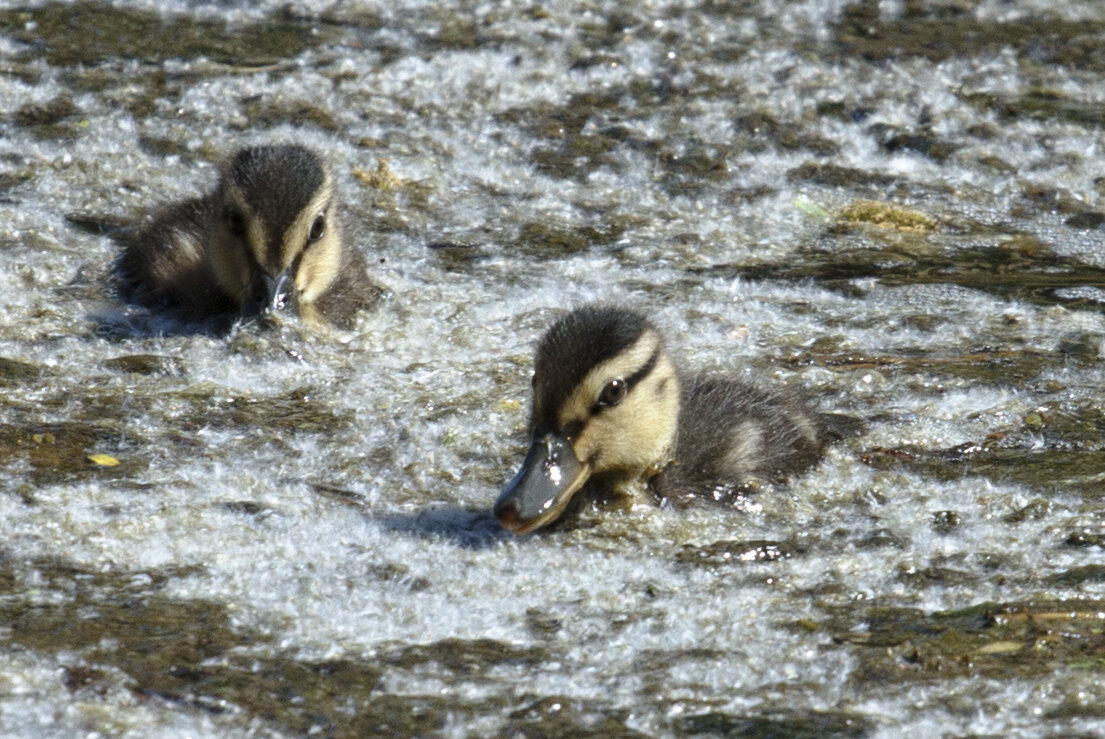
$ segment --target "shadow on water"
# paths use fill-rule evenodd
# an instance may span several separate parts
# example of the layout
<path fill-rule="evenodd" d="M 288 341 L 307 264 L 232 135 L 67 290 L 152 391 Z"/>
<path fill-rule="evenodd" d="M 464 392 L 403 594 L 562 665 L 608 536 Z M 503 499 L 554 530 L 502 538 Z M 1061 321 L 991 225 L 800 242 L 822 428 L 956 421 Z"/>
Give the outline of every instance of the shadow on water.
<path fill-rule="evenodd" d="M 227 334 L 234 325 L 232 321 L 219 317 L 196 321 L 183 321 L 158 311 L 140 306 L 120 294 L 115 276 L 115 259 L 111 260 L 110 266 L 83 266 L 64 290 L 79 295 L 83 293 L 89 296 L 110 296 L 116 302 L 110 308 L 103 305 L 86 316 L 91 320 L 93 334 L 116 342 L 134 338 L 159 338 L 203 335 L 216 337 Z M 121 249 L 119 239 L 128 233 L 132 220 L 108 214 L 71 212 L 65 214 L 65 219 L 74 230 L 111 239 Z"/>
<path fill-rule="evenodd" d="M 423 509 L 411 514 L 387 514 L 376 519 L 388 530 L 397 533 L 424 538 L 445 540 L 467 549 L 484 549 L 495 545 L 509 536 L 499 525 L 490 510 L 473 510 L 451 507 L 437 507 Z"/>
<path fill-rule="evenodd" d="M 179 320 L 170 315 L 164 315 L 157 310 L 126 303 L 121 298 L 118 307 L 89 313 L 93 333 L 98 337 L 116 343 L 144 339 L 196 338 L 222 342 L 231 353 L 244 353 L 270 360 L 281 358 L 297 362 L 305 362 L 304 342 L 314 337 L 311 329 L 302 324 L 297 316 L 270 315 L 241 318 L 217 316 L 198 321 Z"/>
<path fill-rule="evenodd" d="M 114 341 L 140 339 L 202 336 L 217 338 L 225 336 L 233 325 L 226 321 L 185 322 L 176 320 L 142 309 L 130 309 L 122 308 L 112 311 L 104 311 L 93 313 L 89 317 L 93 322 L 93 331 L 96 336 Z"/>

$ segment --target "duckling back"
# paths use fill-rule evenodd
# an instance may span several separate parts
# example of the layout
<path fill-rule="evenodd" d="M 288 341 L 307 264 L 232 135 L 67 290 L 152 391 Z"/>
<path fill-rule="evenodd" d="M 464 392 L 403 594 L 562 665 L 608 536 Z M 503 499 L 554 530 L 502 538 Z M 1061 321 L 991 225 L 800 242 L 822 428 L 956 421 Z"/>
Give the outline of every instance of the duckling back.
<path fill-rule="evenodd" d="M 218 284 L 206 256 L 203 241 L 204 235 L 211 230 L 210 221 L 214 216 L 211 200 L 207 198 L 196 198 L 164 209 L 157 213 L 145 224 L 120 230 L 112 236 L 123 249 L 114 265 L 115 282 L 119 296 L 124 300 L 188 320 L 202 321 L 221 314 L 228 314 L 238 310 L 235 301 Z"/>
<path fill-rule="evenodd" d="M 728 492 L 744 490 L 766 482 L 783 483 L 814 465 L 820 458 L 831 437 L 823 416 L 808 409 L 801 402 L 773 391 L 725 377 L 696 376 L 685 381 L 675 457 L 677 461 L 651 480 L 650 487 L 661 500 L 680 502 L 702 497 L 720 499 Z"/>

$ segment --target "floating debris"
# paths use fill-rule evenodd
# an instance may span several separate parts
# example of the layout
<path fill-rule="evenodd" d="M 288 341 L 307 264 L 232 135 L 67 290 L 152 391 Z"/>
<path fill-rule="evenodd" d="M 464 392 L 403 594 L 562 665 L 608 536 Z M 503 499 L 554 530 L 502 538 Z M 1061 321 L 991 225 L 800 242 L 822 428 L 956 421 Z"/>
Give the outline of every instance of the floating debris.
<path fill-rule="evenodd" d="M 353 173 L 358 180 L 369 187 L 378 190 L 392 190 L 403 186 L 403 180 L 392 172 L 387 159 L 379 157 L 375 171 L 370 172 L 355 167 Z"/>
<path fill-rule="evenodd" d="M 848 205 L 839 212 L 838 218 L 846 224 L 864 224 L 906 232 L 923 233 L 931 231 L 938 227 L 937 222 L 929 216 L 918 211 L 896 204 L 864 200 L 858 200 Z"/>

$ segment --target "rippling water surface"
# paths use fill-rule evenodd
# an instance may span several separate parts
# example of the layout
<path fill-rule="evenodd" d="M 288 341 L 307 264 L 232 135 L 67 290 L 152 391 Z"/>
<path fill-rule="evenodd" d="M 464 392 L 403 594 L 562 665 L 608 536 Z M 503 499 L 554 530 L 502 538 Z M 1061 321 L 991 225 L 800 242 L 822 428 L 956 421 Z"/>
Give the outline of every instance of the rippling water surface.
<path fill-rule="evenodd" d="M 11 736 L 464 735 L 729 736 L 1074 733 L 1101 729 L 1105 655 L 1105 406 L 1101 397 L 1105 290 L 1105 11 L 1098 2 L 812 1 L 804 2 L 334 3 L 327 11 L 273 2 L 245 12 L 189 2 L 86 2 L 0 8 L 0 466 L 0 733 Z M 518 539 L 500 531 L 488 508 L 521 459 L 533 344 L 564 309 L 599 298 L 648 309 L 688 366 L 742 373 L 864 420 L 866 429 L 789 487 L 765 490 L 736 509 L 586 511 L 571 527 Z M 218 159 L 243 143 L 299 140 L 329 157 L 385 301 L 345 337 L 243 327 L 227 336 L 197 335 L 113 300 L 103 281 L 115 247 L 89 224 L 113 224 L 212 186 Z"/>

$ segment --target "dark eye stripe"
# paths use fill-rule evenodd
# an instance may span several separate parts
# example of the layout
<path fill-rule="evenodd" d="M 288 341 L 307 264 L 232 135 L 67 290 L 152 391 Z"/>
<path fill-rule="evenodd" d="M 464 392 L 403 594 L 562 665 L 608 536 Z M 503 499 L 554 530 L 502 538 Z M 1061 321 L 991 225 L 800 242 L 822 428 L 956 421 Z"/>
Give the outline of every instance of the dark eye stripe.
<path fill-rule="evenodd" d="M 627 392 L 632 390 L 636 384 L 640 382 L 652 372 L 658 361 L 660 354 L 660 349 L 658 345 L 646 363 L 636 372 L 625 380 L 627 388 Z"/>
<path fill-rule="evenodd" d="M 586 423 L 577 420 L 569 423 L 564 426 L 561 433 L 570 440 L 577 438 L 582 431 Z"/>
<path fill-rule="evenodd" d="M 658 345 L 645 364 L 632 375 L 625 379 L 625 394 L 628 395 L 633 389 L 638 384 L 653 371 L 658 361 L 660 354 L 660 348 Z M 593 416 L 609 406 L 596 402 L 591 408 L 590 412 Z"/>

